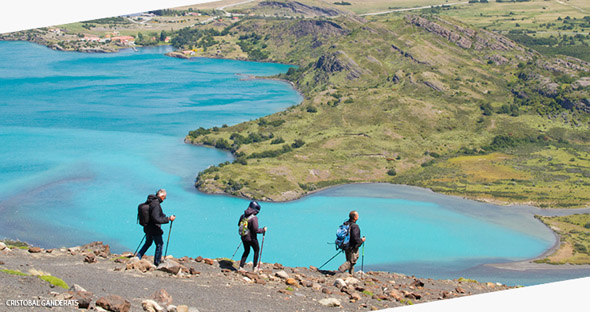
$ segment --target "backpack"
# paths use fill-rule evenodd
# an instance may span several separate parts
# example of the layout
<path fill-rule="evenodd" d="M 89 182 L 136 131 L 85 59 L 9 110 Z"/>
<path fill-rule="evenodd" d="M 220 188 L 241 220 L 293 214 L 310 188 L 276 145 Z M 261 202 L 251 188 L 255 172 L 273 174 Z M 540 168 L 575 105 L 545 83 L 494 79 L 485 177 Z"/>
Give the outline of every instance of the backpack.
<path fill-rule="evenodd" d="M 253 214 L 246 218 L 242 218 L 239 223 L 239 234 L 242 238 L 243 237 L 249 234 L 250 230 L 249 231 L 248 224 L 249 220 L 253 218 L 255 215 Z"/>
<path fill-rule="evenodd" d="M 350 240 L 350 224 L 345 223 L 339 226 L 336 232 L 336 238 L 335 243 L 336 249 L 346 250 L 349 246 Z"/>
<path fill-rule="evenodd" d="M 142 226 L 146 226 L 149 222 L 150 218 L 151 210 L 149 203 L 147 201 L 138 205 L 138 223 Z"/>

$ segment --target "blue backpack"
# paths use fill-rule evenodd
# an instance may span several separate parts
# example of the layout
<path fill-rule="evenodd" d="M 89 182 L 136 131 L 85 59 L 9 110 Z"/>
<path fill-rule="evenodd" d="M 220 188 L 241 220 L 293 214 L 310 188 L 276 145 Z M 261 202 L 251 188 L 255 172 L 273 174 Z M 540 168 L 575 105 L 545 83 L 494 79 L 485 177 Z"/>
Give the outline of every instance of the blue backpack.
<path fill-rule="evenodd" d="M 340 225 L 336 232 L 336 238 L 335 242 L 336 250 L 345 250 L 348 248 L 350 240 L 350 224 L 344 224 Z"/>

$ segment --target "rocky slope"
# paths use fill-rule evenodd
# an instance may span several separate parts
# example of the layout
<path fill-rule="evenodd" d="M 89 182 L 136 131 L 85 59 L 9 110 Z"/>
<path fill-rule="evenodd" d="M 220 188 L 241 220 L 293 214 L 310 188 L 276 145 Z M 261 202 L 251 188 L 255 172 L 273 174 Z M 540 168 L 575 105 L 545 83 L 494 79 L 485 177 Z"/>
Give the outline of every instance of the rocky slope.
<path fill-rule="evenodd" d="M 240 273 L 236 271 L 237 263 L 227 259 L 188 258 L 175 258 L 171 256 L 158 268 L 151 265 L 152 257 L 133 258 L 131 253 L 111 254 L 108 245 L 96 242 L 78 247 L 45 250 L 37 247 L 11 248 L 0 242 L 0 307 L 15 301 L 41 305 L 54 301 L 53 311 L 76 311 L 80 308 L 101 311 L 302 311 L 373 310 L 439 300 L 506 289 L 510 287 L 492 283 L 483 283 L 467 280 L 443 280 L 421 279 L 394 273 L 378 272 L 357 273 L 353 276 L 318 270 L 314 267 L 285 267 L 280 264 L 262 263 L 260 273 L 256 274 L 250 272 Z M 39 278 L 51 274 L 54 278 L 48 282 Z M 67 303 L 76 305 L 63 306 Z"/>

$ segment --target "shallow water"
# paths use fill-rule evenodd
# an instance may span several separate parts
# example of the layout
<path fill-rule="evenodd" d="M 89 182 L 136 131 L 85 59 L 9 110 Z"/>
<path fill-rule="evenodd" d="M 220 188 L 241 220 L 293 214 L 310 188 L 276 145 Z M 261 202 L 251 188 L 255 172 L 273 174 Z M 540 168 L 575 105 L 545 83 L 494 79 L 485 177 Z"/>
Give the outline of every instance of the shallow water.
<path fill-rule="evenodd" d="M 238 244 L 237 219 L 249 202 L 238 198 L 198 193 L 192 186 L 196 173 L 211 165 L 232 159 L 230 154 L 214 149 L 183 144 L 183 138 L 189 130 L 226 124 L 230 125 L 270 114 L 301 102 L 301 96 L 286 83 L 269 80 L 245 80 L 243 75 L 271 75 L 288 70 L 288 65 L 209 59 L 182 60 L 163 56 L 168 47 L 150 48 L 111 54 L 87 54 L 58 52 L 26 42 L 0 42 L 0 189 L 4 190 L 0 204 L 0 236 L 19 239 L 45 247 L 69 246 L 100 240 L 110 244 L 115 251 L 134 250 L 144 234 L 136 223 L 136 205 L 160 187 L 168 189 L 168 198 L 163 204 L 164 212 L 179 216 L 173 226 L 168 253 L 177 256 L 231 257 Z M 333 243 L 335 230 L 353 208 L 360 212 L 359 226 L 367 239 L 364 262 L 368 269 L 386 269 L 419 276 L 446 278 L 468 277 L 519 284 L 545 283 L 548 279 L 537 272 L 512 280 L 493 270 L 478 270 L 483 264 L 522 260 L 537 256 L 555 244 L 554 234 L 532 217 L 530 210 L 501 207 L 437 194 L 418 188 L 377 184 L 360 184 L 337 187 L 289 203 L 263 203 L 259 224 L 270 227 L 264 243 L 263 261 L 295 266 L 320 265 L 335 253 Z M 325 267 L 334 270 L 344 259 L 341 255 Z M 562 274 L 551 278 L 557 280 L 572 277 Z"/>

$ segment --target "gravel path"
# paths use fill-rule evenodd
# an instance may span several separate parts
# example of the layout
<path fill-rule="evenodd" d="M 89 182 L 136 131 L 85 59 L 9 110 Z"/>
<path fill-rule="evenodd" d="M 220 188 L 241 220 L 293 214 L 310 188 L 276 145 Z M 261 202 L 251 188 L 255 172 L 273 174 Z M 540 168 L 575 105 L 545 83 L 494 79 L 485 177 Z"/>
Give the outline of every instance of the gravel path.
<path fill-rule="evenodd" d="M 418 279 L 400 274 L 380 272 L 369 272 L 363 275 L 334 274 L 312 268 L 290 268 L 277 264 L 263 264 L 261 274 L 239 273 L 234 268 L 237 264 L 224 259 L 180 258 L 168 262 L 172 264 L 177 261 L 182 270 L 177 274 L 151 269 L 143 273 L 137 268 L 141 261 L 127 258 L 129 254 L 120 255 L 104 254 L 104 245 L 94 243 L 90 246 L 50 250 L 14 249 L 0 251 L 0 276 L 0 311 L 27 310 L 43 310 L 37 307 L 7 307 L 8 300 L 30 299 L 35 300 L 63 299 L 68 290 L 53 285 L 34 276 L 21 276 L 7 273 L 6 270 L 19 271 L 28 274 L 32 269 L 45 272 L 60 278 L 70 286 L 76 284 L 93 294 L 90 309 L 96 309 L 96 301 L 102 297 L 115 294 L 129 301 L 131 305 L 130 311 L 143 311 L 142 301 L 151 298 L 156 291 L 163 289 L 171 296 L 173 305 L 185 305 L 201 312 L 214 311 L 365 311 L 418 303 L 505 289 L 510 287 L 489 283 L 485 284 L 472 281 Z M 320 304 L 320 299 L 335 298 L 341 303 L 340 309 Z M 78 311 L 77 307 L 53 307 L 50 311 Z M 339 277 L 345 284 L 333 286 Z"/>

